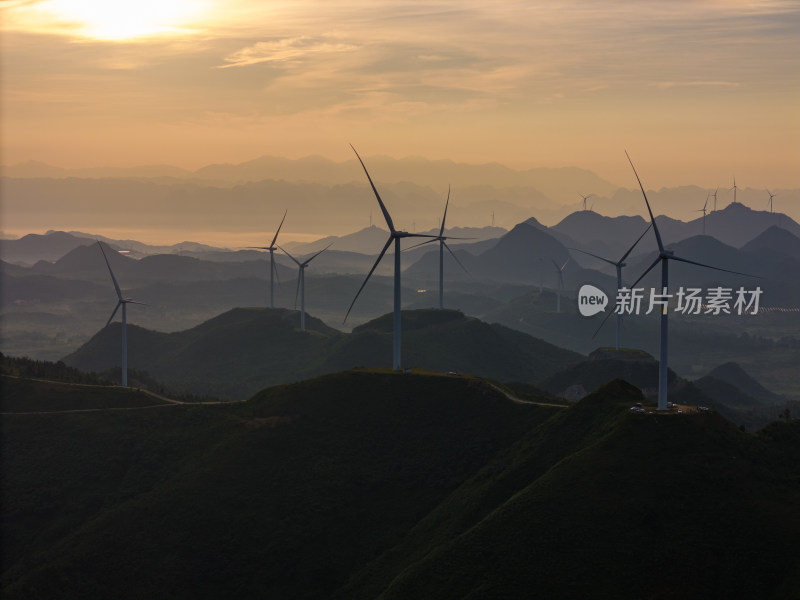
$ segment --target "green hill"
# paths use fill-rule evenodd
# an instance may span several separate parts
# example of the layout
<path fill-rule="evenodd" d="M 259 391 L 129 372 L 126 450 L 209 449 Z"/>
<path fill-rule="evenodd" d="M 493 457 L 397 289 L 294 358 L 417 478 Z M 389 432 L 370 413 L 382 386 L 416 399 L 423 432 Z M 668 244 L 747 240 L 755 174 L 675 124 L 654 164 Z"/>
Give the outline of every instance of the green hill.
<path fill-rule="evenodd" d="M 266 387 L 360 366 L 381 367 L 391 364 L 391 315 L 386 315 L 358 327 L 350 334 L 343 334 L 307 314 L 307 331 L 300 331 L 298 313 L 285 309 L 242 309 L 230 311 L 189 330 L 172 333 L 155 332 L 133 326 L 128 327 L 128 352 L 130 368 L 148 372 L 154 378 L 173 388 L 230 399 L 244 399 Z M 403 364 L 432 370 L 467 372 L 496 379 L 534 383 L 581 359 L 580 355 L 499 325 L 490 325 L 456 311 L 417 310 L 403 312 Z M 63 360 L 68 364 L 84 370 L 101 372 L 119 365 L 119 326 L 114 324 L 99 332 L 86 344 Z"/>
<path fill-rule="evenodd" d="M 265 390 L 243 404 L 175 406 L 167 410 L 8 416 L 2 420 L 3 598 L 427 598 L 697 598 L 730 597 L 791 598 L 800 583 L 800 519 L 795 508 L 800 500 L 800 421 L 778 423 L 755 435 L 745 434 L 716 414 L 635 414 L 628 407 L 643 400 L 637 388 L 616 380 L 567 409 L 514 401 L 488 382 L 470 377 L 408 374 L 356 370 Z"/>

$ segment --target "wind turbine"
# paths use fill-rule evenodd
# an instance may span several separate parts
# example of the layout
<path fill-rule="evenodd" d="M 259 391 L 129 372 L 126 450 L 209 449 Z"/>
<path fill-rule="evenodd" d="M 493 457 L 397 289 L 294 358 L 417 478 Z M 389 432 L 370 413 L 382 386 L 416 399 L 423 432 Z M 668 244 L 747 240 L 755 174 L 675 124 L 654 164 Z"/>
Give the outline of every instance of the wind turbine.
<path fill-rule="evenodd" d="M 394 303 L 393 326 L 393 370 L 401 370 L 401 248 L 400 239 L 411 237 L 423 237 L 428 238 L 437 236 L 412 233 L 396 230 L 392 220 L 363 162 L 354 147 L 351 145 L 365 173 L 389 228 L 389 237 L 378 257 L 358 291 L 347 311 L 343 323 L 347 318 L 361 292 L 391 244 L 394 242 Z"/>
<path fill-rule="evenodd" d="M 619 260 L 615 262 L 609 259 L 575 248 L 568 248 L 596 258 L 614 266 L 617 274 L 617 290 L 622 289 L 622 267 L 626 266 L 625 260 L 643 237 L 652 226 L 651 223 Z M 616 345 L 616 350 L 620 351 L 621 326 L 622 314 L 617 312 Z"/>
<path fill-rule="evenodd" d="M 659 250 L 659 255 L 656 259 L 634 283 L 631 287 L 632 290 L 657 264 L 661 262 L 662 286 L 662 293 L 666 294 L 668 287 L 668 269 L 669 261 L 673 260 L 721 271 L 752 277 L 752 275 L 721 268 L 676 256 L 673 251 L 665 249 L 652 211 L 641 181 L 629 156 L 626 151 L 627 157 L 636 177 L 646 203 Z M 662 305 L 660 321 L 660 346 L 658 400 L 658 410 L 666 410 L 667 406 L 668 342 L 668 309 L 667 305 Z"/>
<path fill-rule="evenodd" d="M 768 200 L 770 207 L 770 211 L 772 214 L 773 210 L 773 198 L 777 195 L 772 193 L 767 189 L 768 190 L 766 190 L 769 196 L 769 200 Z"/>
<path fill-rule="evenodd" d="M 702 232 L 704 236 L 706 232 L 706 220 L 707 206 L 710 195 L 709 193 L 702 209 L 699 209 L 694 212 L 702 212 L 703 214 L 702 227 Z"/>
<path fill-rule="evenodd" d="M 728 189 L 734 191 L 734 198 L 733 203 L 735 203 L 737 202 L 736 198 L 737 192 L 737 188 L 735 178 L 734 176 L 733 181 L 733 187 Z"/>
<path fill-rule="evenodd" d="M 583 202 L 583 210 L 586 211 L 587 209 L 586 207 L 587 199 L 593 196 L 593 194 L 591 194 L 584 196 L 583 194 L 579 193 L 577 194 L 582 198 Z"/>
<path fill-rule="evenodd" d="M 717 193 L 719 188 L 718 187 L 714 190 L 716 191 L 710 196 L 713 196 L 714 200 L 714 206 L 713 210 L 715 213 L 717 209 L 716 207 L 717 197 Z"/>
<path fill-rule="evenodd" d="M 127 336 L 126 327 L 127 323 L 126 312 L 126 305 L 130 303 L 133 304 L 144 304 L 128 298 L 123 297 L 117 281 L 114 275 L 107 257 L 103 249 L 102 245 L 98 240 L 98 245 L 100 248 L 107 266 L 118 298 L 118 302 L 104 328 L 110 324 L 120 306 L 122 306 L 122 320 L 121 324 L 122 338 L 121 345 L 122 349 L 121 362 L 121 376 L 122 386 L 127 388 Z"/>
<path fill-rule="evenodd" d="M 443 217 L 441 223 L 439 235 L 409 248 L 410 249 L 434 242 L 439 240 L 439 310 L 443 309 L 443 252 L 445 248 L 447 249 L 462 269 L 469 275 L 468 271 L 446 243 L 446 239 L 471 239 L 469 238 L 456 238 L 443 235 L 445 226 L 447 210 L 449 204 L 450 188 L 448 188 L 448 194 Z"/>
<path fill-rule="evenodd" d="M 329 248 L 333 244 L 331 243 L 320 251 L 314 254 L 301 263 L 282 247 L 278 246 L 278 248 L 288 256 L 293 261 L 297 264 L 299 268 L 295 302 L 295 309 L 297 305 L 297 297 L 299 292 L 301 303 L 301 316 L 300 320 L 301 326 L 301 331 L 305 331 L 305 316 L 304 287 L 304 272 L 309 263 L 317 256 Z"/>
<path fill-rule="evenodd" d="M 257 249 L 268 250 L 270 254 L 270 308 L 274 308 L 274 286 L 273 275 L 277 276 L 277 267 L 274 260 L 274 252 L 278 247 L 276 243 L 277 238 L 286 216 L 288 209 L 287 209 L 276 232 L 270 245 L 266 247 L 251 247 L 249 248 Z"/>
<path fill-rule="evenodd" d="M 564 287 L 563 275 L 563 271 L 566 266 L 570 260 L 569 258 L 560 268 L 555 261 L 551 259 L 555 268 L 556 268 L 558 275 L 557 303 L 557 312 L 560 313 L 560 298 L 561 292 Z"/>

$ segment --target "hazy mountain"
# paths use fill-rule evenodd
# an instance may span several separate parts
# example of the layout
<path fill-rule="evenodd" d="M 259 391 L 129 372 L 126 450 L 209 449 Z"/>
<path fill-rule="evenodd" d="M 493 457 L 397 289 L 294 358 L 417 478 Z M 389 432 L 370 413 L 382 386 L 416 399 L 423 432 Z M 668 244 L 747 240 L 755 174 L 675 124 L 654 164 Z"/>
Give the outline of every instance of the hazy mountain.
<path fill-rule="evenodd" d="M 617 379 L 569 408 L 514 402 L 490 383 L 474 378 L 353 371 L 265 390 L 246 403 L 221 406 L 171 406 L 141 410 L 55 415 L 4 415 L 3 598 L 120 597 L 218 598 L 222 597 L 368 599 L 528 598 L 534 593 L 545 598 L 649 598 L 792 597 L 799 583 L 800 525 L 795 505 L 800 459 L 798 421 L 777 423 L 754 435 L 745 434 L 716 413 L 636 415 L 628 407 L 644 400 L 636 388 Z M 665 559 L 681 563 L 664 570 Z"/>
<path fill-rule="evenodd" d="M 768 390 L 752 377 L 739 365 L 733 362 L 729 362 L 715 368 L 702 378 L 695 382 L 700 388 L 705 390 L 702 382 L 707 378 L 712 378 L 718 381 L 725 382 L 733 386 L 751 398 L 756 402 L 775 404 L 785 401 L 782 397 Z"/>
<path fill-rule="evenodd" d="M 167 334 L 128 325 L 128 355 L 130 368 L 144 371 L 174 388 L 228 398 L 242 399 L 264 387 L 355 366 L 381 367 L 391 364 L 391 315 L 387 315 L 356 328 L 345 335 L 307 314 L 307 332 L 299 331 L 298 312 L 284 309 L 235 309 L 189 330 Z M 403 311 L 404 364 L 442 371 L 464 371 L 503 380 L 535 382 L 579 359 L 579 355 L 499 325 L 489 325 L 455 311 L 424 311 Z M 119 326 L 115 324 L 97 333 L 89 342 L 63 360 L 67 364 L 88 371 L 104 371 L 119 364 Z"/>
<path fill-rule="evenodd" d="M 800 237 L 786 229 L 778 226 L 772 226 L 741 247 L 742 251 L 754 253 L 758 253 L 762 251 L 768 251 L 787 255 L 793 258 L 800 260 Z"/>
<path fill-rule="evenodd" d="M 32 265 L 40 260 L 49 261 L 55 261 L 77 247 L 91 244 L 93 240 L 58 231 L 60 232 L 49 232 L 45 235 L 29 234 L 14 240 L 0 240 L 0 256 L 4 261 L 21 264 Z"/>

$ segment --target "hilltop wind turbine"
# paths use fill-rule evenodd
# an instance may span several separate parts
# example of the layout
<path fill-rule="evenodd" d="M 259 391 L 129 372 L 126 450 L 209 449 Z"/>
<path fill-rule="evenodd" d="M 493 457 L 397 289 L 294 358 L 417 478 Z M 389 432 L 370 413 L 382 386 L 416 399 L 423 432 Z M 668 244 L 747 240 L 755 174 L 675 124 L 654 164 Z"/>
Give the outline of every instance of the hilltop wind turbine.
<path fill-rule="evenodd" d="M 113 311 L 104 328 L 110 324 L 120 306 L 122 306 L 121 339 L 121 346 L 122 350 L 121 359 L 121 379 L 123 387 L 127 387 L 127 335 L 126 328 L 127 324 L 126 311 L 126 305 L 130 303 L 133 304 L 144 304 L 128 298 L 123 297 L 117 281 L 114 275 L 107 257 L 103 249 L 102 245 L 98 240 L 98 245 L 100 248 L 109 271 L 118 298 L 118 302 Z"/>
<path fill-rule="evenodd" d="M 737 194 L 737 187 L 735 177 L 734 175 L 733 182 L 733 187 L 728 189 L 730 190 L 728 191 L 733 190 L 734 192 L 734 198 L 733 203 L 735 203 L 737 202 L 736 198 Z"/>
<path fill-rule="evenodd" d="M 274 285 L 273 275 L 277 277 L 277 267 L 274 260 L 274 252 L 278 247 L 276 243 L 277 238 L 286 216 L 288 209 L 285 212 L 280 224 L 269 246 L 265 247 L 251 247 L 249 248 L 257 249 L 268 250 L 270 254 L 270 308 L 274 308 L 274 290 L 273 283 Z"/>
<path fill-rule="evenodd" d="M 655 260 L 631 286 L 632 290 L 657 264 L 661 263 L 662 285 L 662 293 L 666 294 L 668 287 L 668 265 L 671 260 L 697 265 L 719 271 L 727 272 L 752 277 L 752 275 L 713 266 L 679 257 L 672 251 L 665 249 L 652 211 L 641 181 L 629 156 L 626 151 L 627 157 L 636 177 L 645 200 L 659 250 L 659 255 Z M 660 321 L 660 346 L 659 367 L 658 410 L 666 410 L 667 406 L 668 342 L 668 309 L 667 305 L 662 305 Z"/>
<path fill-rule="evenodd" d="M 632 251 L 652 226 L 651 223 L 619 260 L 615 262 L 609 259 L 575 248 L 568 248 L 596 258 L 614 266 L 617 274 L 617 290 L 622 289 L 622 267 L 626 266 L 625 260 Z M 617 312 L 616 343 L 616 350 L 620 351 L 621 326 L 622 314 Z"/>
<path fill-rule="evenodd" d="M 767 189 L 768 190 L 766 190 L 769 196 L 769 200 L 768 201 L 770 208 L 770 213 L 774 212 L 773 211 L 773 198 L 777 195 L 772 193 Z"/>
<path fill-rule="evenodd" d="M 331 243 L 320 251 L 314 254 L 301 263 L 286 250 L 279 246 L 277 247 L 293 261 L 297 264 L 299 268 L 295 302 L 295 309 L 297 305 L 297 297 L 299 292 L 301 304 L 301 316 L 300 320 L 301 326 L 301 330 L 305 332 L 305 309 L 304 292 L 305 288 L 304 283 L 304 272 L 308 265 L 313 259 L 326 250 L 333 244 Z"/>
<path fill-rule="evenodd" d="M 587 199 L 593 196 L 593 194 L 585 195 L 585 196 L 579 192 L 578 195 L 582 198 L 583 202 L 583 210 L 586 211 L 587 209 L 586 207 Z"/>
<path fill-rule="evenodd" d="M 396 230 L 392 220 L 363 162 L 354 147 L 351 145 L 365 173 L 389 228 L 389 237 L 378 257 L 358 291 L 347 311 L 343 323 L 347 318 L 361 292 L 391 244 L 394 242 L 394 303 L 393 326 L 393 370 L 401 370 L 401 246 L 400 242 L 401 238 L 416 237 L 435 238 L 436 236 L 412 233 Z"/>
<path fill-rule="evenodd" d="M 568 259 L 560 268 L 555 261 L 551 259 L 553 264 L 557 271 L 558 275 L 557 303 L 557 312 L 560 313 L 560 299 L 561 293 L 564 288 L 563 271 L 567 264 L 569 263 L 570 259 Z"/>
<path fill-rule="evenodd" d="M 709 193 L 702 209 L 699 209 L 694 212 L 702 212 L 703 214 L 702 227 L 702 232 L 704 236 L 706 233 L 706 220 L 707 206 L 710 195 Z"/>
<path fill-rule="evenodd" d="M 450 188 L 448 188 L 448 194 L 445 209 L 440 228 L 439 235 L 414 246 L 411 246 L 408 250 L 433 242 L 439 241 L 439 310 L 443 309 L 443 252 L 445 247 L 462 269 L 469 275 L 468 271 L 446 243 L 446 239 L 471 239 L 469 238 L 459 238 L 444 236 L 444 232 L 447 210 L 449 204 Z"/>
<path fill-rule="evenodd" d="M 714 193 L 710 195 L 713 196 L 714 200 L 713 211 L 716 212 L 717 208 L 716 209 L 717 197 L 717 193 L 719 189 L 718 187 L 717 187 L 714 192 Z"/>

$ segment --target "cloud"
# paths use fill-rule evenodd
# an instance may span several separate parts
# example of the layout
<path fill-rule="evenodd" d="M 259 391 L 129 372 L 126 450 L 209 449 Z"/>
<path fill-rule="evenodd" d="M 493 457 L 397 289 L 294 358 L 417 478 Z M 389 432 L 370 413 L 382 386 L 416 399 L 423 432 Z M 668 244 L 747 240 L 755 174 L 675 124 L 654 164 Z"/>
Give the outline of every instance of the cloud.
<path fill-rule="evenodd" d="M 661 89 L 668 89 L 676 87 L 715 86 L 720 87 L 737 87 L 741 84 L 737 82 L 723 81 L 663 81 L 659 82 L 654 82 L 649 85 Z"/>
<path fill-rule="evenodd" d="M 228 64 L 220 65 L 216 68 L 242 67 L 265 62 L 285 62 L 299 60 L 314 55 L 348 52 L 357 49 L 357 45 L 340 42 L 314 39 L 309 36 L 297 36 L 271 41 L 263 41 L 241 49 L 226 56 L 223 60 Z"/>

